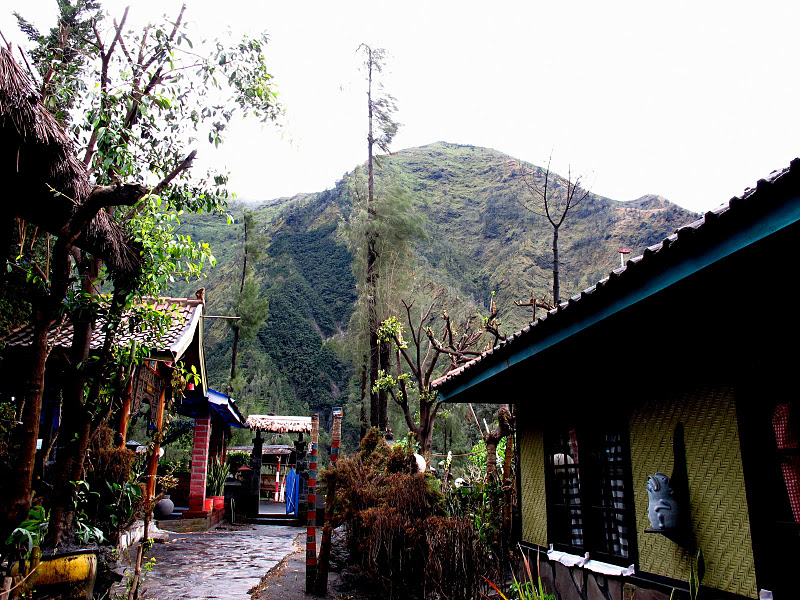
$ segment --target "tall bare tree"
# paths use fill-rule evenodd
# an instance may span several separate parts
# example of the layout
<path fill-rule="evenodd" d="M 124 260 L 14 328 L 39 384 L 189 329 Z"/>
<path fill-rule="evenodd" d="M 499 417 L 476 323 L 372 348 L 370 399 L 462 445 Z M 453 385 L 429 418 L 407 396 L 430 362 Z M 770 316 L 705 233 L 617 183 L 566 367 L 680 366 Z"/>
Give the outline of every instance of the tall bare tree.
<path fill-rule="evenodd" d="M 244 236 L 242 272 L 239 292 L 233 306 L 235 314 L 240 319 L 231 321 L 231 325 L 234 330 L 231 365 L 231 383 L 236 377 L 238 349 L 240 338 L 250 339 L 254 336 L 268 315 L 268 300 L 260 297 L 258 284 L 252 275 L 252 264 L 263 258 L 265 241 L 263 236 L 259 235 L 255 232 L 255 218 L 253 212 L 245 209 L 243 217 L 243 232 Z"/>
<path fill-rule="evenodd" d="M 561 301 L 560 290 L 559 251 L 558 247 L 559 233 L 560 228 L 566 220 L 568 213 L 589 196 L 589 191 L 581 188 L 582 177 L 578 175 L 572 180 L 571 168 L 569 166 L 566 181 L 552 173 L 550 168 L 551 156 L 542 177 L 541 170 L 535 171 L 520 164 L 519 169 L 524 183 L 531 196 L 532 201 L 528 203 L 519 200 L 520 204 L 526 209 L 535 214 L 546 218 L 550 224 L 553 230 L 552 250 L 553 254 L 553 302 L 556 306 Z"/>
<path fill-rule="evenodd" d="M 397 132 L 399 124 L 391 118 L 396 109 L 396 101 L 394 97 L 384 92 L 382 85 L 376 78 L 385 69 L 386 51 L 381 48 L 375 48 L 363 43 L 356 49 L 363 54 L 364 60 L 363 67 L 367 81 L 368 127 L 367 141 L 368 149 L 368 219 L 374 222 L 376 216 L 374 190 L 374 163 L 379 162 L 375 154 L 375 147 L 388 154 L 391 142 Z M 385 431 L 388 425 L 387 404 L 387 392 L 375 388 L 381 367 L 386 368 L 391 352 L 388 343 L 381 344 L 378 338 L 379 317 L 377 310 L 378 265 L 377 234 L 373 227 L 368 227 L 366 233 L 367 254 L 366 273 L 369 341 L 370 419 L 370 425 Z"/>

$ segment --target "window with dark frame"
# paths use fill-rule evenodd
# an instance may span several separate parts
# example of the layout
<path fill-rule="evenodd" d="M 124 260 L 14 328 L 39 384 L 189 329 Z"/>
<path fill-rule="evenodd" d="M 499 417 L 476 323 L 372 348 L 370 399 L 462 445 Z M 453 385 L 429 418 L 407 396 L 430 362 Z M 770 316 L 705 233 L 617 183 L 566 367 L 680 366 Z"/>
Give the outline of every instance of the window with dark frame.
<path fill-rule="evenodd" d="M 775 436 L 777 455 L 785 491 L 785 496 L 788 500 L 791 511 L 791 520 L 777 521 L 776 524 L 787 530 L 799 531 L 800 521 L 800 445 L 796 431 L 792 403 L 788 402 L 777 405 L 773 413 L 772 424 Z"/>
<path fill-rule="evenodd" d="M 634 517 L 627 432 L 617 428 L 562 427 L 551 431 L 545 438 L 546 449 L 548 536 L 555 549 L 581 554 L 589 552 L 591 559 L 627 566 L 636 562 Z"/>

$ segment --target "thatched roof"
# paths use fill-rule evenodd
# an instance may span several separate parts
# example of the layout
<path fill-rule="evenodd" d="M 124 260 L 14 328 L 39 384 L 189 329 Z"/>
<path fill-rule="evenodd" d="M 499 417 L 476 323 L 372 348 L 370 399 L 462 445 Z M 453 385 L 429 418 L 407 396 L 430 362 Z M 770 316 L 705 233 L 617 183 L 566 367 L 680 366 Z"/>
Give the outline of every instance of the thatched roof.
<path fill-rule="evenodd" d="M 35 224 L 56 235 L 74 212 L 89 196 L 95 188 L 91 182 L 85 166 L 76 156 L 73 144 L 66 132 L 45 108 L 29 76 L 14 59 L 9 49 L 0 46 L 0 175 L 6 188 L 16 192 L 13 198 L 6 201 L 6 214 Z M 110 269 L 117 272 L 128 272 L 136 269 L 141 261 L 137 247 L 130 242 L 120 228 L 105 211 L 100 211 L 78 239 L 76 245 L 103 258 Z"/>
<path fill-rule="evenodd" d="M 258 415 L 249 415 L 246 422 L 250 429 L 268 432 L 269 433 L 310 433 L 312 425 L 312 417 L 292 416 Z"/>

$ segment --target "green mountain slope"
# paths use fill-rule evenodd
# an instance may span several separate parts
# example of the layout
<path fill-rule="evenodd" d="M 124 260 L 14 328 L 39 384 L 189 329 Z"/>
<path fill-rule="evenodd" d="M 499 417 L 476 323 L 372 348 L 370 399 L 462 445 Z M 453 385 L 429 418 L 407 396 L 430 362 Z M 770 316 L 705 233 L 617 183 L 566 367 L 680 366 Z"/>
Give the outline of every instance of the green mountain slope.
<path fill-rule="evenodd" d="M 356 297 L 351 258 L 337 229 L 352 207 L 350 174 L 330 190 L 252 205 L 259 228 L 269 240 L 265 259 L 254 269 L 264 295 L 270 300 L 270 316 L 256 337 L 241 345 L 238 380 L 233 389 L 245 411 L 306 412 L 309 408 L 322 410 L 346 400 L 353 370 L 341 348 Z M 484 307 L 493 290 L 506 328 L 519 328 L 530 319 L 530 310 L 515 307 L 512 300 L 550 296 L 552 263 L 552 230 L 546 220 L 526 210 L 521 203 L 531 203 L 531 197 L 520 176 L 518 161 L 493 149 L 438 143 L 382 157 L 377 176 L 384 187 L 402 187 L 414 213 L 419 216 L 428 236 L 414 245 L 415 277 L 445 285 L 456 296 Z M 637 254 L 695 216 L 655 195 L 624 203 L 592 194 L 569 214 L 560 234 L 562 294 L 565 298 L 596 282 L 619 264 L 618 248 L 625 246 Z M 219 261 L 205 283 L 209 314 L 229 314 L 241 274 L 240 225 L 226 226 L 224 219 L 207 216 L 188 220 L 182 227 L 194 237 L 211 243 Z M 230 368 L 232 333 L 224 320 L 205 324 L 211 386 L 225 390 Z M 241 215 L 242 206 L 231 206 L 233 216 Z M 192 294 L 194 289 L 185 287 L 175 293 Z"/>

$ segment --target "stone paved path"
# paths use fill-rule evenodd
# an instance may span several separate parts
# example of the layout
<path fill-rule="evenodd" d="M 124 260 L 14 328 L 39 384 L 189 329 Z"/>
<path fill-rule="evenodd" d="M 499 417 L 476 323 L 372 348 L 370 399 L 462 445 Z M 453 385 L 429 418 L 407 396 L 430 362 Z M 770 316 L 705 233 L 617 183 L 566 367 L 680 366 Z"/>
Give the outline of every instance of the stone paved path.
<path fill-rule="evenodd" d="M 156 600 L 250 600 L 248 591 L 259 583 L 262 577 L 285 557 L 296 550 L 292 542 L 304 530 L 300 528 L 264 525 L 222 525 L 207 533 L 181 534 L 171 534 L 168 542 L 154 545 L 153 554 L 157 562 L 145 581 L 145 598 Z"/>

